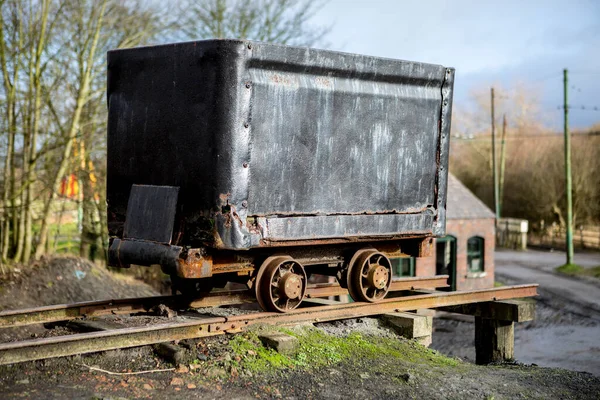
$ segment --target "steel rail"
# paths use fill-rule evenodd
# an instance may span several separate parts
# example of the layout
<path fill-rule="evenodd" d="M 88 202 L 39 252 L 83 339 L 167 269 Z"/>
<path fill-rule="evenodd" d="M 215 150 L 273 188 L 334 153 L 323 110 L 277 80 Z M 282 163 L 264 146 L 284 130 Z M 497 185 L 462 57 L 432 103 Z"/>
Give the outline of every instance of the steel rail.
<path fill-rule="evenodd" d="M 0 312 L 0 328 L 15 327 L 39 323 L 66 321 L 82 317 L 92 317 L 113 314 L 128 314 L 149 311 L 152 307 L 162 304 L 172 307 L 180 308 L 191 308 L 210 307 L 222 304 L 236 304 L 251 301 L 248 290 L 236 290 L 211 293 L 195 301 L 184 301 L 183 296 L 158 296 L 135 298 L 116 299 L 55 305 L 16 310 L 9 310 Z"/>
<path fill-rule="evenodd" d="M 161 304 L 177 309 L 212 307 L 220 305 L 232 305 L 256 301 L 253 292 L 248 290 L 235 290 L 211 292 L 202 297 L 192 301 L 181 296 L 158 296 L 72 303 L 17 310 L 0 311 L 0 328 L 24 326 L 39 323 L 66 321 L 82 317 L 93 317 L 114 314 L 127 314 L 143 312 L 148 312 L 151 308 Z M 394 280 L 391 285 L 390 291 L 396 291 L 422 289 L 433 289 L 447 286 L 447 274 L 437 276 L 403 278 Z M 309 285 L 306 298 L 312 298 L 334 296 L 348 294 L 347 290 L 341 287 L 336 283 Z"/>
<path fill-rule="evenodd" d="M 255 324 L 284 325 L 320 322 L 377 315 L 397 311 L 408 311 L 423 308 L 434 308 L 534 296 L 537 295 L 537 285 L 520 285 L 516 286 L 458 292 L 441 292 L 386 299 L 376 303 L 347 303 L 331 306 L 320 306 L 294 310 L 287 313 L 261 313 L 224 317 L 201 319 L 183 322 L 78 334 L 0 344 L 0 365 L 50 358 L 147 345 L 164 342 L 240 332 Z"/>

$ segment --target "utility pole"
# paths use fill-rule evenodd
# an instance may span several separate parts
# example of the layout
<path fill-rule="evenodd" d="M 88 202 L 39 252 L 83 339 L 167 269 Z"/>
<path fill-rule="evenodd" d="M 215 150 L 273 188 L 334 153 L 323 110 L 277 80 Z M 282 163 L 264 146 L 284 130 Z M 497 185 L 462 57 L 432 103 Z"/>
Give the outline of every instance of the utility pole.
<path fill-rule="evenodd" d="M 499 194 L 498 213 L 500 217 L 502 209 L 503 197 L 504 189 L 503 191 L 504 181 L 505 165 L 506 153 L 505 149 L 506 145 L 506 129 L 507 125 L 506 116 L 504 113 L 503 118 L 503 126 L 501 140 L 500 168 L 499 187 Z"/>
<path fill-rule="evenodd" d="M 492 162 L 494 193 L 494 204 L 496 219 L 496 224 L 500 216 L 499 203 L 498 180 L 496 162 L 495 139 L 495 126 L 494 103 L 494 89 L 492 86 L 491 91 L 491 128 L 492 150 Z"/>
<path fill-rule="evenodd" d="M 565 169 L 566 186 L 567 208 L 567 220 L 566 245 L 567 257 L 566 264 L 573 264 L 573 232 L 572 209 L 572 190 L 571 167 L 571 149 L 570 136 L 568 124 L 568 98 L 567 94 L 568 88 L 568 70 L 564 68 L 564 147 Z"/>

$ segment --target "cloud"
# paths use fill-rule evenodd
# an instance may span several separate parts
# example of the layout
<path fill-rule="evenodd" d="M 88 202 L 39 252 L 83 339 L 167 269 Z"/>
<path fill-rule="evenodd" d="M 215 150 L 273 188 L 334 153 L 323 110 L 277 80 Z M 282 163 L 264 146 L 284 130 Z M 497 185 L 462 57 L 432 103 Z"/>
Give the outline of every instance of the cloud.
<path fill-rule="evenodd" d="M 456 87 L 457 101 L 464 101 L 469 90 L 475 85 L 500 81 L 509 84 L 519 81 L 535 82 L 546 76 L 561 72 L 563 68 L 573 69 L 573 78 L 586 88 L 586 93 L 577 93 L 582 103 L 595 101 L 592 96 L 600 90 L 600 77 L 586 80 L 576 76 L 576 68 L 600 72 L 600 2 L 586 0 L 574 1 L 508 1 L 500 2 L 454 1 L 432 1 L 416 3 L 393 0 L 349 1 L 331 0 L 315 18 L 316 23 L 328 25 L 333 21 L 334 25 L 328 38 L 332 49 L 370 55 L 434 63 L 455 67 L 457 71 Z M 557 81 L 541 81 L 545 95 L 542 100 L 545 108 L 560 104 L 562 97 L 560 75 Z M 600 120 L 600 113 L 574 113 L 572 117 L 573 125 L 585 125 Z"/>

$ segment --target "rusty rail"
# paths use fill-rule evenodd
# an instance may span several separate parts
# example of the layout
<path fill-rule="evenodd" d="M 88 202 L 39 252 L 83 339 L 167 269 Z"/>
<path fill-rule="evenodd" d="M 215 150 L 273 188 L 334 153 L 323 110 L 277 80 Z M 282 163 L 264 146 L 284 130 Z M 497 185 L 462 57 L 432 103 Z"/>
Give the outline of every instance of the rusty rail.
<path fill-rule="evenodd" d="M 175 308 L 191 308 L 210 307 L 222 304 L 238 304 L 252 300 L 247 290 L 235 290 L 210 293 L 199 299 L 190 302 L 185 300 L 180 296 L 157 296 L 138 298 L 116 299 L 112 300 L 84 302 L 48 306 L 17 310 L 9 310 L 0 312 L 0 328 L 21 326 L 42 323 L 66 321 L 82 317 L 93 317 L 112 314 L 127 314 L 147 312 L 153 307 L 162 304 Z"/>
<path fill-rule="evenodd" d="M 537 295 L 537 285 L 521 285 L 515 286 L 460 292 L 439 292 L 395 298 L 385 299 L 377 303 L 349 303 L 331 306 L 321 306 L 297 309 L 287 313 L 262 313 L 203 319 L 137 328 L 128 328 L 55 337 L 0 344 L 0 365 L 50 358 L 139 346 L 171 341 L 211 336 L 242 331 L 255 324 L 285 325 L 320 322 L 376 315 L 396 311 L 406 311 L 424 308 L 434 308 L 534 296 Z"/>
<path fill-rule="evenodd" d="M 252 291 L 242 290 L 219 291 L 210 293 L 191 302 L 181 296 L 158 296 L 73 303 L 17 310 L 0 311 L 0 328 L 24 326 L 39 323 L 66 321 L 82 317 L 93 317 L 114 314 L 126 314 L 148 312 L 152 307 L 163 304 L 176 309 L 183 309 L 209 307 L 221 305 L 232 305 L 256 301 Z M 447 286 L 447 275 L 426 277 L 402 278 L 393 281 L 390 291 L 395 291 L 421 289 L 433 289 Z M 307 298 L 327 297 L 348 294 L 347 290 L 342 288 L 337 283 L 314 285 L 308 288 Z"/>

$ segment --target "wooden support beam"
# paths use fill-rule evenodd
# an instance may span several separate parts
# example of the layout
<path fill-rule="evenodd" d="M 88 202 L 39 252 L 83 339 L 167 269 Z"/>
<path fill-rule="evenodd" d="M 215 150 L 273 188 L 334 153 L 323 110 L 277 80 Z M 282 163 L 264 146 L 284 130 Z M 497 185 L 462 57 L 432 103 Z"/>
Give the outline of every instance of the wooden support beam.
<path fill-rule="evenodd" d="M 517 300 L 505 300 L 488 302 L 458 305 L 438 308 L 438 310 L 475 316 L 475 332 L 476 364 L 488 364 L 494 362 L 510 361 L 514 359 L 514 322 L 532 321 L 535 317 L 535 303 L 531 301 Z"/>
<path fill-rule="evenodd" d="M 67 328 L 74 331 L 83 333 L 86 332 L 90 332 L 107 331 L 113 329 L 118 329 L 123 328 L 123 326 L 109 321 L 87 320 L 70 320 L 66 325 Z"/>
<path fill-rule="evenodd" d="M 437 308 L 437 310 L 467 315 L 489 319 L 518 322 L 532 321 L 535 317 L 535 303 L 531 301 L 517 300 L 505 300 L 498 301 L 478 303 L 458 305 L 457 306 L 441 307 Z"/>
<path fill-rule="evenodd" d="M 510 361 L 514 360 L 514 322 L 508 321 L 475 317 L 475 336 L 476 358 L 476 364 L 482 365 L 494 362 Z"/>
<path fill-rule="evenodd" d="M 475 332 L 476 364 L 488 364 L 493 362 L 512 361 L 514 357 L 514 322 L 532 321 L 535 317 L 535 302 L 524 300 L 504 300 L 449 306 L 435 308 L 441 311 L 475 316 Z"/>

